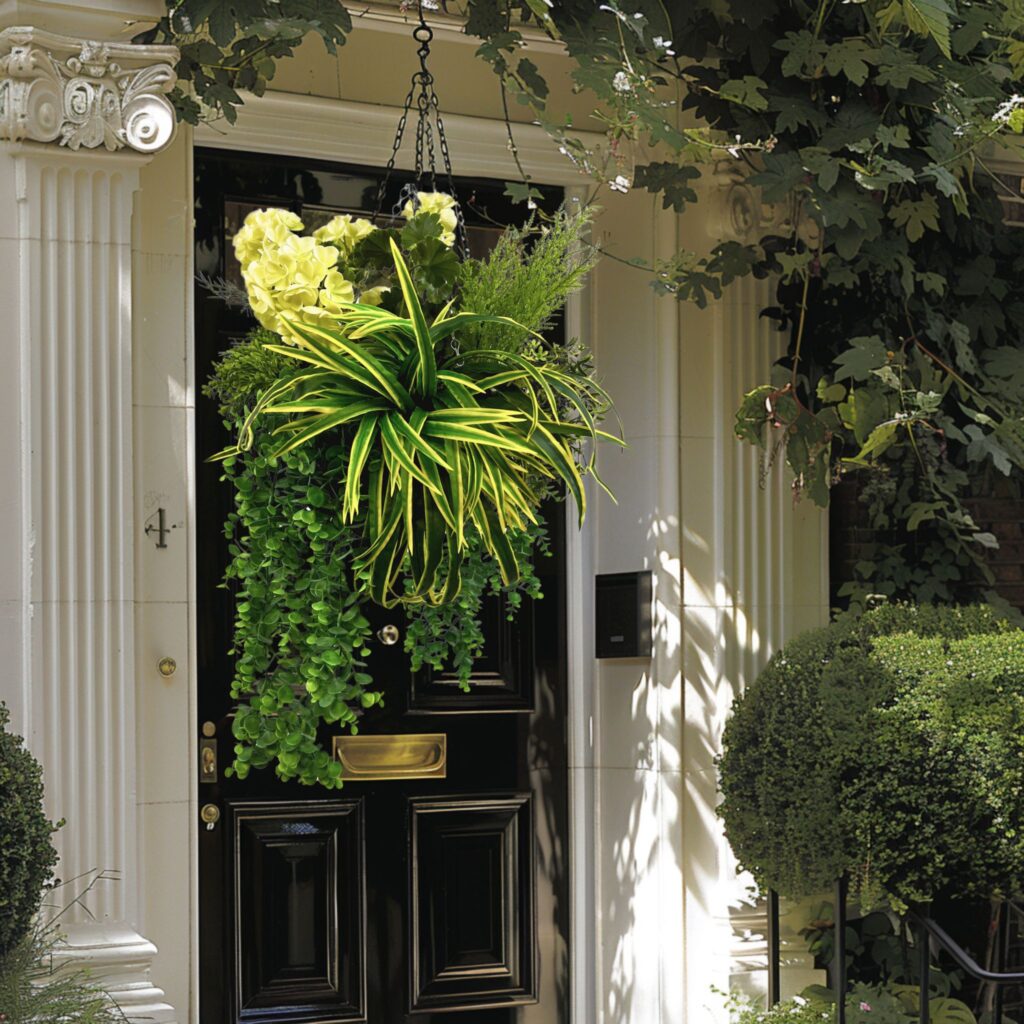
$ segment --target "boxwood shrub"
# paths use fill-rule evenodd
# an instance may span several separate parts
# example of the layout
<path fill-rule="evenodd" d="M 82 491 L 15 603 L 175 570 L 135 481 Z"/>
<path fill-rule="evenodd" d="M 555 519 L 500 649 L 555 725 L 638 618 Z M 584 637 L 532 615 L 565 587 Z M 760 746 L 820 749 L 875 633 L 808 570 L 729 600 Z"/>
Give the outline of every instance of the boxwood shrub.
<path fill-rule="evenodd" d="M 50 839 L 54 828 L 44 813 L 42 771 L 40 765 L 24 746 L 21 738 L 5 730 L 10 717 L 7 708 L 0 703 L 0 958 L 9 951 L 29 932 L 34 914 L 39 907 L 44 889 L 52 878 L 52 869 L 58 857 Z"/>
<path fill-rule="evenodd" d="M 760 884 L 794 898 L 821 891 L 845 871 L 865 907 L 886 899 L 897 909 L 941 894 L 983 897 L 1024 896 L 1024 635 L 986 607 L 914 607 L 893 605 L 802 635 L 774 656 L 752 686 L 736 701 L 724 735 L 724 752 L 720 760 L 721 816 L 734 853 Z"/>

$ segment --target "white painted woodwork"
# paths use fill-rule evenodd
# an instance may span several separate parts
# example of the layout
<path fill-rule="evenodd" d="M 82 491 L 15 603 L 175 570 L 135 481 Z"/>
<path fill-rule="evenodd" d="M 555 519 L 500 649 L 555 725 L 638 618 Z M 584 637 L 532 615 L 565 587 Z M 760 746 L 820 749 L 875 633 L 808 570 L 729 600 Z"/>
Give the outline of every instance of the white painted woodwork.
<path fill-rule="evenodd" d="M 244 152 L 257 152 L 345 162 L 357 166 L 384 167 L 391 156 L 396 127 L 402 110 L 389 106 L 270 91 L 260 97 L 247 96 L 233 127 L 203 123 L 194 130 L 194 144 Z M 504 123 L 495 119 L 444 113 L 444 124 L 456 175 L 484 176 L 500 181 L 517 179 Z M 535 125 L 515 125 L 515 140 L 523 166 L 537 183 L 585 188 L 591 183 L 566 157 L 562 156 L 545 131 Z M 402 169 L 413 167 L 415 132 L 410 125 L 395 165 Z M 596 145 L 603 137 L 583 130 L 574 134 L 589 145 Z M 386 36 L 383 45 L 392 45 Z"/>
<path fill-rule="evenodd" d="M 111 152 L 126 147 L 145 153 L 154 153 L 165 147 L 175 133 L 175 114 L 165 94 L 174 83 L 177 51 L 174 47 L 138 46 L 123 42 L 108 43 L 75 38 L 28 26 L 11 26 L 0 31 L 0 139 L 16 141 L 58 142 L 70 149 L 103 147 Z"/>
<path fill-rule="evenodd" d="M 0 277 L 0 308 L 5 309 L 4 354 L 9 376 L 1 453 L 5 482 L 0 519 L 5 538 L 2 653 L 9 668 L 0 689 L 29 745 L 44 767 L 47 812 L 66 823 L 55 835 L 64 885 L 53 898 L 70 904 L 97 871 L 117 877 L 99 881 L 61 917 L 68 940 L 59 957 L 90 969 L 132 1019 L 173 1022 L 175 1014 L 148 976 L 156 948 L 138 933 L 139 897 L 134 637 L 135 595 L 134 560 L 135 534 L 132 393 L 132 209 L 144 152 L 169 140 L 174 125 L 144 123 L 170 87 L 167 48 L 126 50 L 26 29 L 0 31 L 0 87 L 8 101 L 2 132 L 9 137 L 47 140 L 0 143 L 0 200 L 4 273 Z M 116 102 L 106 90 L 119 88 L 130 64 L 130 83 L 142 79 L 156 90 L 141 106 L 128 106 L 143 95 L 128 89 Z M 75 111 L 81 132 L 63 130 Z M 72 52 L 94 65 L 76 69 Z M 53 71 L 62 60 L 67 76 Z"/>

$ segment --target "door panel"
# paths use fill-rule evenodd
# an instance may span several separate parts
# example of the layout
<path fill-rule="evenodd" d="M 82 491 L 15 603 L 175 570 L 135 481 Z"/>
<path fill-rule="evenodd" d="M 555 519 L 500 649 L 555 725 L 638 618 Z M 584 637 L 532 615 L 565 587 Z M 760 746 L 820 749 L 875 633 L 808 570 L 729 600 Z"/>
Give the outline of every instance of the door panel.
<path fill-rule="evenodd" d="M 305 803 L 229 801 L 226 826 L 233 840 L 232 871 L 237 924 L 234 943 L 235 1011 L 239 1021 L 365 1020 L 365 879 L 361 801 L 324 800 Z"/>
<path fill-rule="evenodd" d="M 534 670 L 534 604 L 527 601 L 514 617 L 510 619 L 508 604 L 504 595 L 488 595 L 484 600 L 481 618 L 485 641 L 482 657 L 475 664 L 469 694 L 461 691 L 455 673 L 424 670 L 413 675 L 409 706 L 410 712 L 422 714 L 500 712 L 530 712 L 534 710 L 533 674 Z"/>
<path fill-rule="evenodd" d="M 530 793 L 503 799 L 481 800 L 470 797 L 441 800 L 415 799 L 411 801 L 412 870 L 410 951 L 412 1010 L 453 1010 L 536 1002 L 535 975 L 534 835 Z"/>
<path fill-rule="evenodd" d="M 561 505 L 547 509 L 552 554 L 538 560 L 544 603 L 526 601 L 512 622 L 502 598 L 489 598 L 483 614 L 485 651 L 466 694 L 449 672 L 412 672 L 401 643 L 406 627 L 401 611 L 371 610 L 375 634 L 369 669 L 385 694 L 384 705 L 363 713 L 358 734 L 369 741 L 348 752 L 349 778 L 340 793 L 283 783 L 269 769 L 240 780 L 223 775 L 231 750 L 230 656 L 233 596 L 219 586 L 228 557 L 222 525 L 232 506 L 232 492 L 205 458 L 228 441 L 213 402 L 202 398 L 196 408 L 197 552 L 200 771 L 199 800 L 221 819 L 199 830 L 200 1024 L 367 1021 L 380 1024 L 568 1024 L 568 800 L 565 707 L 565 591 Z M 337 212 L 357 212 L 377 194 L 376 174 L 338 166 L 196 151 L 196 270 L 201 276 L 238 283 L 229 239 L 248 210 L 267 205 L 286 206 L 304 216 L 307 231 Z M 204 381 L 216 356 L 252 325 L 245 313 L 199 285 L 196 292 L 196 374 Z M 515 219 L 499 184 L 461 182 L 460 196 L 484 221 Z M 497 233 L 470 218 L 470 245 L 483 252 Z M 319 740 L 330 750 L 337 737 L 325 728 Z"/>

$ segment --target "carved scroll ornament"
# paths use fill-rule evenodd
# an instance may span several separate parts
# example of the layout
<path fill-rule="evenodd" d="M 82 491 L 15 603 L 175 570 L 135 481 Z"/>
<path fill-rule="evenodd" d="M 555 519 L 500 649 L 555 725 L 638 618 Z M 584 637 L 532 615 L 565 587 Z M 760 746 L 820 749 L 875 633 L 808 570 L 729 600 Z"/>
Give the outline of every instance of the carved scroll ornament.
<path fill-rule="evenodd" d="M 721 238 L 738 241 L 749 245 L 767 234 L 792 235 L 795 219 L 799 215 L 799 238 L 812 248 L 818 244 L 820 232 L 817 223 L 805 214 L 800 217 L 795 203 L 792 199 L 779 203 L 767 203 L 762 200 L 761 190 L 747 181 L 748 170 L 737 161 L 720 161 L 714 169 L 712 180 L 719 190 L 719 222 L 716 226 Z"/>
<path fill-rule="evenodd" d="M 175 134 L 175 115 L 166 95 L 174 85 L 177 51 L 172 47 L 95 42 L 67 37 L 32 28 L 16 27 L 0 31 L 0 138 L 13 141 L 57 142 L 72 149 L 103 147 L 112 152 L 126 147 L 144 153 L 153 153 L 164 147 Z"/>

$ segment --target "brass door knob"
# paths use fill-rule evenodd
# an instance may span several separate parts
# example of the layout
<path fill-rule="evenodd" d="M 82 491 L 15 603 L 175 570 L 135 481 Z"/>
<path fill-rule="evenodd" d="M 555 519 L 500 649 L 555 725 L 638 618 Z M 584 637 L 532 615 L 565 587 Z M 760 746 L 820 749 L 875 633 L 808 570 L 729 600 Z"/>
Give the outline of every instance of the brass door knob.
<path fill-rule="evenodd" d="M 201 819 L 206 825 L 207 830 L 212 830 L 220 817 L 220 810 L 215 804 L 207 803 L 201 808 L 200 815 Z"/>
<path fill-rule="evenodd" d="M 168 657 L 163 657 L 158 662 L 157 669 L 164 678 L 169 678 L 174 675 L 177 667 L 175 659 Z"/>
<path fill-rule="evenodd" d="M 381 643 L 388 647 L 394 645 L 400 640 L 400 630 L 395 624 L 387 624 L 377 631 L 377 636 Z"/>

